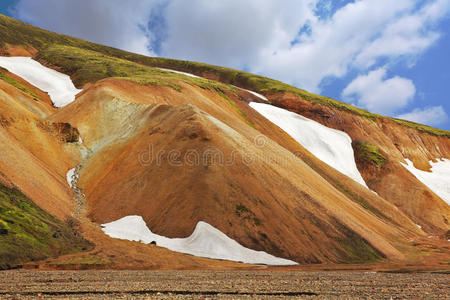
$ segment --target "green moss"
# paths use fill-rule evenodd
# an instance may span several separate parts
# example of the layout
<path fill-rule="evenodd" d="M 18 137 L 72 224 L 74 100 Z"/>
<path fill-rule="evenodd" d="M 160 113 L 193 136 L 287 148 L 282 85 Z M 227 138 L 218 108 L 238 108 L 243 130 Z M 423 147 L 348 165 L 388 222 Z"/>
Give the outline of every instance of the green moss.
<path fill-rule="evenodd" d="M 159 80 L 156 78 L 151 78 L 144 76 L 135 76 L 131 77 L 117 77 L 115 78 L 122 79 L 136 83 L 142 85 L 164 86 L 166 86 L 171 88 L 179 92 L 181 92 L 181 87 L 178 85 L 174 84 L 170 82 L 166 82 Z"/>
<path fill-rule="evenodd" d="M 235 213 L 239 216 L 241 216 L 241 215 L 246 213 L 250 213 L 250 210 L 246 207 L 244 205 L 240 204 L 241 205 L 236 205 Z"/>
<path fill-rule="evenodd" d="M 175 86 L 168 81 L 172 78 L 164 78 L 157 70 L 128 61 L 112 57 L 93 51 L 82 49 L 75 47 L 58 45 L 54 45 L 42 50 L 39 54 L 38 59 L 43 60 L 62 69 L 64 73 L 72 75 L 77 85 L 81 86 L 89 82 L 95 82 L 105 78 L 116 77 L 131 80 L 143 84 L 165 85 L 173 87 Z"/>
<path fill-rule="evenodd" d="M 22 264 L 29 261 L 41 260 L 50 257 L 65 254 L 78 252 L 92 248 L 92 244 L 81 238 L 73 228 L 44 211 L 37 206 L 17 189 L 11 189 L 5 186 L 0 183 L 0 229 L 4 229 L 0 237 L 0 269 L 11 268 Z"/>
<path fill-rule="evenodd" d="M 136 63 L 131 61 L 102 54 L 102 53 L 70 46 L 56 45 L 52 45 L 40 51 L 37 58 L 57 67 L 61 68 L 63 72 L 72 76 L 76 85 L 80 87 L 89 82 L 95 82 L 107 78 L 116 78 L 128 80 L 140 84 L 145 85 L 166 86 L 172 88 L 177 91 L 181 91 L 181 87 L 176 83 L 180 81 L 206 89 L 215 90 L 234 90 L 228 85 L 202 78 L 191 77 L 181 74 L 166 71 Z"/>
<path fill-rule="evenodd" d="M 241 204 L 237 205 L 236 206 L 235 213 L 236 215 L 244 220 L 247 220 L 253 222 L 254 225 L 259 226 L 261 225 L 261 220 L 256 217 L 254 213 L 245 206 Z"/>
<path fill-rule="evenodd" d="M 0 48 L 9 45 L 20 45 L 26 48 L 34 48 L 38 50 L 42 59 L 63 69 L 71 76 L 78 71 L 79 78 L 75 77 L 75 81 L 79 86 L 86 82 L 90 82 L 109 77 L 119 77 L 142 84 L 148 84 L 169 86 L 178 90 L 175 83 L 170 81 L 167 74 L 163 75 L 161 70 L 157 75 L 156 70 L 148 73 L 146 67 L 162 67 L 201 75 L 210 74 L 220 82 L 186 76 L 172 73 L 172 77 L 207 89 L 216 90 L 219 86 L 222 90 L 231 88 L 226 84 L 232 84 L 261 93 L 292 93 L 312 103 L 330 107 L 356 114 L 372 120 L 388 118 L 327 97 L 316 95 L 275 80 L 241 71 L 202 63 L 185 61 L 156 57 L 148 57 L 92 43 L 79 39 L 55 33 L 35 27 L 0 14 Z M 403 120 L 391 119 L 401 125 L 434 135 L 450 137 L 450 131 L 442 130 Z M 59 58 L 62 49 L 60 45 L 71 47 L 69 53 L 65 53 L 65 58 Z M 92 58 L 92 52 L 98 53 L 93 62 L 85 65 Z M 85 58 L 84 56 L 87 52 L 81 50 L 93 51 Z M 134 62 L 132 66 L 123 61 Z M 75 70 L 71 65 L 76 65 Z M 59 47 L 59 51 L 54 51 Z"/>
<path fill-rule="evenodd" d="M 377 250 L 366 240 L 336 218 L 332 217 L 330 219 L 326 220 L 321 219 L 308 212 L 309 216 L 306 216 L 314 226 L 310 227 L 310 226 L 305 227 L 305 233 L 312 241 L 316 235 L 310 235 L 314 232 L 324 232 L 326 235 L 335 236 L 338 231 L 340 236 L 334 238 L 338 244 L 330 244 L 330 247 L 333 247 L 338 252 L 340 257 L 339 262 L 352 264 L 359 263 L 370 263 L 385 258 L 385 256 Z"/>
<path fill-rule="evenodd" d="M 377 216 L 381 218 L 389 221 L 395 223 L 395 221 L 390 219 L 378 209 L 370 204 L 367 200 L 357 194 L 352 192 L 349 190 L 343 185 L 337 182 L 334 185 L 342 192 L 352 200 L 360 205 L 365 209 L 371 212 Z"/>
<path fill-rule="evenodd" d="M 0 79 L 15 87 L 28 94 L 35 100 L 38 100 L 38 97 L 36 93 L 35 93 L 27 87 L 23 85 L 15 79 L 7 74 L 5 69 L 1 68 L 0 69 Z"/>
<path fill-rule="evenodd" d="M 353 147 L 355 151 L 355 157 L 358 162 L 371 165 L 378 167 L 382 167 L 386 164 L 387 160 L 385 156 L 381 154 L 379 148 L 367 142 L 357 141 L 353 141 Z"/>
<path fill-rule="evenodd" d="M 378 260 L 385 258 L 385 256 L 374 248 L 365 240 L 355 233 L 350 231 L 346 238 L 342 239 L 338 239 L 339 245 L 345 250 L 342 254 L 345 259 L 346 263 L 366 263 L 375 262 Z"/>
<path fill-rule="evenodd" d="M 427 133 L 430 133 L 437 136 L 445 136 L 450 137 L 450 132 L 446 130 L 443 130 L 435 128 L 425 125 L 405 120 L 394 118 L 390 118 L 394 121 L 398 124 L 399 124 L 406 127 L 412 128 L 419 131 Z"/>
<path fill-rule="evenodd" d="M 85 256 L 75 257 L 67 261 L 60 262 L 57 264 L 62 265 L 104 265 L 105 263 L 102 259 L 94 255 L 87 255 Z"/>

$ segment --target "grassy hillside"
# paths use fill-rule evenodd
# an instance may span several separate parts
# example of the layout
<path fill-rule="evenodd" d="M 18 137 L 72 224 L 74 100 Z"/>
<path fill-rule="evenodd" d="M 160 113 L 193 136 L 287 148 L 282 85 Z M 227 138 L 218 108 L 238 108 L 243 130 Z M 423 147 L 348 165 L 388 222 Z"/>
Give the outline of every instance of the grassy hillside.
<path fill-rule="evenodd" d="M 275 80 L 241 71 L 207 64 L 163 58 L 148 57 L 96 44 L 79 39 L 47 31 L 2 15 L 0 15 L 0 49 L 12 45 L 18 45 L 38 50 L 40 58 L 61 68 L 70 75 L 75 75 L 75 81 L 79 86 L 84 83 L 110 77 L 120 77 L 140 83 L 170 86 L 176 89 L 179 88 L 172 82 L 175 78 L 208 88 L 228 89 L 228 86 L 209 80 L 196 79 L 177 74 L 168 75 L 142 66 L 169 68 L 196 74 L 214 74 L 221 82 L 235 85 L 262 93 L 282 93 L 289 92 L 311 102 L 360 115 L 373 120 L 385 117 L 327 97 L 316 95 Z M 405 120 L 393 119 L 398 124 L 424 132 L 439 136 L 445 136 L 450 137 L 450 131 L 442 130 Z"/>
<path fill-rule="evenodd" d="M 37 58 L 53 65 L 60 67 L 64 73 L 71 74 L 75 82 L 79 86 L 83 86 L 85 83 L 92 82 L 107 78 L 120 78 L 146 85 L 168 86 L 178 91 L 182 89 L 175 83 L 181 80 L 190 84 L 198 86 L 205 89 L 228 90 L 233 90 L 235 89 L 226 84 L 202 78 L 186 76 L 171 72 L 164 71 L 157 68 L 151 67 L 133 62 L 128 60 L 102 54 L 98 52 L 71 46 L 57 45 L 51 45 L 43 50 L 38 54 Z"/>
<path fill-rule="evenodd" d="M 355 156 L 356 160 L 364 164 L 371 165 L 378 167 L 382 167 L 386 162 L 387 158 L 380 153 L 380 149 L 374 145 L 367 142 L 356 141 L 352 143 L 355 152 Z"/>
<path fill-rule="evenodd" d="M 77 235 L 73 227 L 75 224 L 70 221 L 63 222 L 42 210 L 18 190 L 9 188 L 0 183 L 0 269 L 13 268 L 29 261 L 41 260 L 53 256 L 78 252 L 92 248 L 91 244 Z"/>

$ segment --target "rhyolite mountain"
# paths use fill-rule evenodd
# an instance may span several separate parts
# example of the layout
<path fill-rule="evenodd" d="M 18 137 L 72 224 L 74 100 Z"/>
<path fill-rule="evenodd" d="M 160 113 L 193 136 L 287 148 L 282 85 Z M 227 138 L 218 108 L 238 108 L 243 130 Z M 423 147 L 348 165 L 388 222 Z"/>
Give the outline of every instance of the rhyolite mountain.
<path fill-rule="evenodd" d="M 0 57 L 27 57 L 43 66 L 69 76 L 76 88 L 82 90 L 68 105 L 57 105 L 51 94 L 8 67 L 0 70 L 0 267 L 7 268 L 21 265 L 64 268 L 238 268 L 244 266 L 236 262 L 214 260 L 173 252 L 161 247 L 108 237 L 100 226 L 128 216 L 141 216 L 152 233 L 171 238 L 185 238 L 191 235 L 199 222 L 207 223 L 243 247 L 301 264 L 382 263 L 425 263 L 436 255 L 444 265 L 449 259 L 448 235 L 450 216 L 449 197 L 450 177 L 445 177 L 450 159 L 450 132 L 407 121 L 374 114 L 332 99 L 316 95 L 274 80 L 240 71 L 201 63 L 143 56 L 50 32 L 0 15 Z M 425 179 L 435 171 L 435 165 L 444 166 L 440 186 Z M 432 249 L 424 249 L 424 245 L 433 245 Z"/>

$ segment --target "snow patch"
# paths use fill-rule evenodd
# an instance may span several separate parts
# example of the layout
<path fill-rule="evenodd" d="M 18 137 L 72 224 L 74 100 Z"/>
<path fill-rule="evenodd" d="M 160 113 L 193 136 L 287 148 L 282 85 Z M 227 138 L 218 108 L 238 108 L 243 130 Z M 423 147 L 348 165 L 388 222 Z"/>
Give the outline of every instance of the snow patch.
<path fill-rule="evenodd" d="M 113 238 L 123 239 L 133 241 L 137 241 L 148 244 L 154 241 L 159 246 L 175 251 L 201 257 L 242 262 L 252 264 L 283 265 L 294 265 L 298 263 L 293 261 L 276 257 L 262 251 L 257 251 L 246 248 L 230 238 L 220 231 L 207 223 L 201 221 L 197 223 L 195 230 L 188 238 L 169 238 L 152 233 L 141 216 L 128 216 L 106 224 L 102 224 L 102 230 L 109 236 Z"/>
<path fill-rule="evenodd" d="M 195 75 L 190 73 L 184 72 L 179 71 L 170 69 L 162 68 L 157 68 L 163 71 L 171 72 L 173 73 L 182 74 L 190 77 L 201 78 L 201 77 Z"/>
<path fill-rule="evenodd" d="M 407 164 L 401 163 L 404 167 L 438 196 L 443 200 L 450 206 L 450 159 L 441 159 L 436 162 L 430 161 L 431 167 L 431 172 L 423 171 L 415 168 L 413 162 L 408 159 L 405 159 L 406 163 Z"/>
<path fill-rule="evenodd" d="M 73 182 L 75 179 L 75 172 L 76 168 L 73 168 L 71 169 L 67 172 L 66 177 L 67 182 L 72 189 L 73 187 Z"/>
<path fill-rule="evenodd" d="M 69 76 L 46 67 L 29 57 L 0 57 L 0 66 L 7 69 L 10 72 L 22 78 L 43 91 L 48 93 L 55 107 L 63 107 L 75 100 L 75 95 L 82 91 L 82 90 L 75 88 Z"/>
<path fill-rule="evenodd" d="M 270 121 L 282 129 L 309 151 L 319 159 L 355 181 L 366 187 L 367 186 L 356 166 L 353 149 L 351 145 L 352 141 L 350 137 L 347 133 L 337 130 L 329 128 L 317 122 L 292 112 L 267 104 L 251 102 L 249 105 Z"/>

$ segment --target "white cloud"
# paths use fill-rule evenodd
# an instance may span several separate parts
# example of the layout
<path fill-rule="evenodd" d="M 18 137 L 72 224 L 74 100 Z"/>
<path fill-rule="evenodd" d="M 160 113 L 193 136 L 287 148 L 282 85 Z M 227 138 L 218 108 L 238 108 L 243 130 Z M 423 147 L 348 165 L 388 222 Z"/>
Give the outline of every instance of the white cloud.
<path fill-rule="evenodd" d="M 366 75 L 362 75 L 353 80 L 342 92 L 342 97 L 349 102 L 355 103 L 357 106 L 370 110 L 368 111 L 384 114 L 390 114 L 407 105 L 410 100 L 414 97 L 416 89 L 412 81 L 408 79 L 396 76 L 385 80 L 386 74 L 386 68 L 380 68 L 370 72 Z"/>
<path fill-rule="evenodd" d="M 285 0 L 281 6 L 278 0 L 248 0 L 244 1 L 238 0 L 229 0 L 225 1 L 219 0 L 192 0 L 190 1 L 171 1 L 166 9 L 167 38 L 162 45 L 162 55 L 172 57 L 205 62 L 239 68 L 252 67 L 258 59 L 260 52 L 267 48 L 273 51 L 289 47 L 302 25 L 313 15 L 314 0 L 299 1 L 295 0 Z"/>
<path fill-rule="evenodd" d="M 435 126 L 443 123 L 448 120 L 448 116 L 443 107 L 441 106 L 433 106 L 435 107 L 422 108 L 424 109 L 417 108 L 412 111 L 408 113 L 398 115 L 397 118 L 404 119 L 423 124 L 426 124 L 431 126 Z"/>
<path fill-rule="evenodd" d="M 384 57 L 395 57 L 407 55 L 414 55 L 422 52 L 431 45 L 439 38 L 440 34 L 430 29 L 433 24 L 442 18 L 449 9 L 449 0 L 438 0 L 423 7 L 416 12 L 403 14 L 403 16 L 389 24 L 385 27 L 381 35 L 361 51 L 356 58 L 356 65 L 366 68 L 375 64 L 377 58 Z"/>
<path fill-rule="evenodd" d="M 277 51 L 264 51 L 256 70 L 262 73 L 267 73 L 277 78 L 294 84 L 314 92 L 319 92 L 319 85 L 322 80 L 329 76 L 341 77 L 345 75 L 353 64 L 355 56 L 376 37 L 381 29 L 385 27 L 389 22 L 397 17 L 400 12 L 411 9 L 413 5 L 407 0 L 392 1 L 388 0 L 379 0 L 375 1 L 367 0 L 348 4 L 340 9 L 330 18 L 323 21 L 315 17 L 310 19 L 311 29 L 311 34 L 304 34 L 299 37 L 299 43 L 291 47 L 286 47 Z"/>
<path fill-rule="evenodd" d="M 166 0 L 134 0 L 132 4 L 119 0 L 64 1 L 60 0 L 19 0 L 17 7 L 17 16 L 21 19 L 43 27 L 127 50 L 149 54 L 148 46 L 154 46 L 161 56 L 200 61 L 242 69 L 266 75 L 287 82 L 314 92 L 320 92 L 320 83 L 326 77 L 342 77 L 355 67 L 362 71 L 372 67 L 380 57 L 390 58 L 405 57 L 410 60 L 424 51 L 438 39 L 439 34 L 433 26 L 449 12 L 450 0 L 421 1 L 417 0 L 360 0 L 348 3 L 333 12 L 331 8 L 339 3 L 326 0 L 285 0 L 281 6 L 278 0 L 194 0 L 188 1 Z M 148 25 L 153 19 L 157 24 L 149 30 Z M 319 12 L 327 16 L 318 16 Z"/>
<path fill-rule="evenodd" d="M 299 1 L 288 0 L 279 5 L 279 0 L 250 0 L 246 1 L 232 0 L 225 1 L 213 0 L 194 0 L 192 1 L 171 1 L 166 10 L 167 38 L 163 43 L 161 55 L 171 57 L 200 61 L 242 69 L 247 67 L 250 71 L 264 74 L 318 93 L 319 85 L 324 78 L 330 76 L 343 77 L 353 67 L 356 57 L 379 36 L 380 31 L 406 13 L 413 14 L 415 3 L 410 0 L 363 0 L 345 5 L 328 18 L 319 18 L 316 8 L 320 6 L 330 9 L 331 2 L 312 0 Z M 299 30 L 307 25 L 310 30 L 299 35 Z"/>
<path fill-rule="evenodd" d="M 405 0 L 363 0 L 348 4 L 337 10 L 331 18 L 321 20 L 314 16 L 308 20 L 311 27 L 311 34 L 306 33 L 298 37 L 299 43 L 291 47 L 286 47 L 276 50 L 264 48 L 255 70 L 314 92 L 320 92 L 320 84 L 325 77 L 344 77 L 354 66 L 361 70 L 366 70 L 375 64 L 379 58 L 384 57 L 391 59 L 399 57 L 411 58 L 420 54 L 435 42 L 439 36 L 432 26 L 442 18 L 449 10 L 450 5 L 448 0 L 438 0 L 418 9 L 417 1 Z"/>
<path fill-rule="evenodd" d="M 86 39 L 95 42 L 143 54 L 153 54 L 148 50 L 149 38 L 147 37 L 150 33 L 146 29 L 151 8 L 161 1 L 133 0 L 133 4 L 119 0 L 109 0 L 105 1 L 101 0 L 77 1 L 51 0 L 20 0 L 15 8 L 15 16 L 22 20 L 51 30 Z"/>

